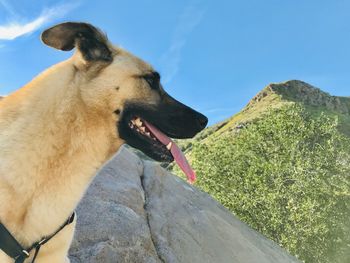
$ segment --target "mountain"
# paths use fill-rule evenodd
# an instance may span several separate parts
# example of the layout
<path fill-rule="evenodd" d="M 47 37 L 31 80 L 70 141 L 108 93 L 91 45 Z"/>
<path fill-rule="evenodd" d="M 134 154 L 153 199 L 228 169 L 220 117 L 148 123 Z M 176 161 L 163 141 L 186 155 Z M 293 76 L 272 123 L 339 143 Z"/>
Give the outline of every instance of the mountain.
<path fill-rule="evenodd" d="M 253 97 L 242 110 L 225 121 L 209 127 L 190 140 L 178 142 L 186 154 L 198 176 L 196 186 L 208 193 L 226 207 L 236 216 L 253 228 L 279 244 L 300 259 L 306 262 L 341 263 L 350 261 L 350 225 L 348 219 L 350 215 L 350 176 L 350 98 L 333 96 L 302 81 L 293 80 L 282 83 L 270 84 Z M 171 165 L 170 169 L 177 174 L 182 175 L 177 166 Z"/>
<path fill-rule="evenodd" d="M 333 96 L 309 84 L 299 80 L 292 80 L 281 83 L 272 83 L 263 88 L 256 96 L 255 95 L 241 111 L 229 118 L 221 122 L 207 128 L 198 134 L 192 139 L 177 141 L 184 151 L 189 153 L 194 143 L 203 142 L 208 139 L 217 137 L 223 134 L 230 133 L 234 134 L 242 128 L 258 118 L 261 118 L 269 109 L 281 107 L 288 104 L 299 103 L 314 115 L 318 115 L 322 112 L 331 116 L 338 116 L 339 120 L 339 130 L 346 135 L 350 137 L 350 97 L 345 97 Z"/>

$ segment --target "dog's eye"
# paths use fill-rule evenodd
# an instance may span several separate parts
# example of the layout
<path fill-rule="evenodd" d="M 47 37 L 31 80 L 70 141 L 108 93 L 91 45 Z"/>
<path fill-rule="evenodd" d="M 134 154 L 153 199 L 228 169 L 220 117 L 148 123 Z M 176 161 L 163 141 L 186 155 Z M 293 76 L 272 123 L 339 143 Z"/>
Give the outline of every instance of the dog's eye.
<path fill-rule="evenodd" d="M 155 72 L 154 73 L 148 74 L 144 76 L 143 77 L 152 89 L 157 90 L 159 89 L 160 77 L 159 73 Z"/>

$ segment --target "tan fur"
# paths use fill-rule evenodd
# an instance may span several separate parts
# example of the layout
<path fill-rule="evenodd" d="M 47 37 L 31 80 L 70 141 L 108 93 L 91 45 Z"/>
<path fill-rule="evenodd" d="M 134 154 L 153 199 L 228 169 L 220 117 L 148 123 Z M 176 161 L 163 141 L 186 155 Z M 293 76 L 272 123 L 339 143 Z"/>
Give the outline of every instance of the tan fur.
<path fill-rule="evenodd" d="M 75 208 L 98 169 L 116 152 L 123 142 L 118 136 L 116 125 L 119 116 L 113 112 L 117 109 L 122 110 L 126 100 L 131 98 L 156 102 L 160 99 L 158 94 L 145 86 L 144 82 L 138 76 L 153 70 L 149 65 L 127 52 L 115 47 L 110 46 L 114 53 L 114 61 L 108 64 L 104 62 L 89 64 L 82 59 L 81 55 L 78 51 L 68 60 L 53 66 L 38 76 L 25 86 L 0 101 L 0 219 L 23 246 L 28 246 L 53 232 L 65 221 Z M 36 262 L 41 263 L 69 262 L 67 252 L 73 236 L 75 223 L 67 227 L 42 247 Z M 14 262 L 0 250 L 0 263 Z"/>

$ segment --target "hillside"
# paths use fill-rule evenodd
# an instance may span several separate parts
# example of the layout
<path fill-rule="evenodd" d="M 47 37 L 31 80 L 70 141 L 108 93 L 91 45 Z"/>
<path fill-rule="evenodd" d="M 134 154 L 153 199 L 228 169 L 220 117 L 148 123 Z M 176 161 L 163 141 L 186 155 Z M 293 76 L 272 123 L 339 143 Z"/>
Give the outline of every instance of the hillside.
<path fill-rule="evenodd" d="M 191 150 L 193 143 L 202 142 L 210 138 L 214 138 L 227 133 L 235 133 L 254 120 L 263 116 L 266 111 L 272 108 L 279 108 L 287 104 L 300 103 L 314 115 L 318 115 L 322 112 L 332 116 L 339 116 L 339 130 L 346 135 L 350 137 L 350 97 L 343 97 L 333 96 L 311 85 L 299 80 L 291 80 L 283 83 L 274 83 L 270 84 L 263 89 L 255 96 L 248 103 L 241 111 L 229 118 L 204 130 L 192 139 L 179 141 L 179 145 L 187 152 Z"/>
<path fill-rule="evenodd" d="M 226 207 L 236 216 L 254 229 L 276 242 L 298 258 L 305 262 L 341 263 L 349 262 L 350 230 L 349 220 L 350 214 L 350 132 L 350 98 L 332 96 L 304 82 L 295 80 L 282 83 L 269 85 L 256 95 L 239 113 L 224 121 L 208 128 L 199 134 L 194 139 L 179 143 L 184 150 L 198 176 L 197 187 L 208 193 Z M 171 165 L 170 169 L 177 174 L 182 175 L 177 166 Z"/>

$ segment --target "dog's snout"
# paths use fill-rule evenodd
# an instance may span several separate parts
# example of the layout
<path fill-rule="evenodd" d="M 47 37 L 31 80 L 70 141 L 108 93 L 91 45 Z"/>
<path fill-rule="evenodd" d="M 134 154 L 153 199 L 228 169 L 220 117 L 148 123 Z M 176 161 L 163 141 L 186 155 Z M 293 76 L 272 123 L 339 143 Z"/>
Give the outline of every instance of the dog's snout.
<path fill-rule="evenodd" d="M 157 117 L 165 116 L 162 122 L 160 119 L 157 123 L 159 128 L 167 133 L 171 137 L 178 139 L 193 138 L 196 134 L 204 129 L 208 123 L 208 118 L 204 115 L 199 112 L 180 102 L 176 100 L 166 93 L 165 94 L 161 104 L 157 111 Z M 160 111 L 163 115 L 158 115 Z"/>
<path fill-rule="evenodd" d="M 201 129 L 204 129 L 206 126 L 208 122 L 208 118 L 205 116 L 201 114 L 200 114 L 197 119 L 197 123 L 198 123 Z"/>

